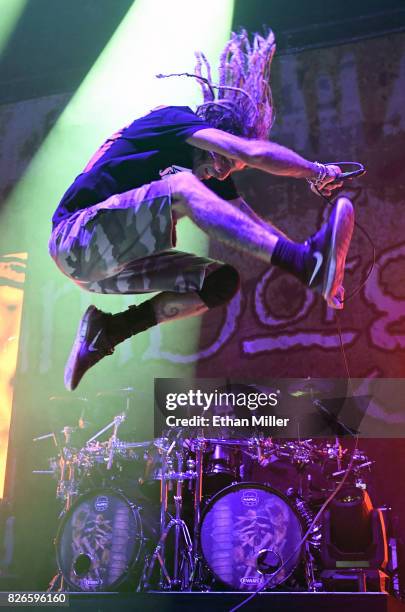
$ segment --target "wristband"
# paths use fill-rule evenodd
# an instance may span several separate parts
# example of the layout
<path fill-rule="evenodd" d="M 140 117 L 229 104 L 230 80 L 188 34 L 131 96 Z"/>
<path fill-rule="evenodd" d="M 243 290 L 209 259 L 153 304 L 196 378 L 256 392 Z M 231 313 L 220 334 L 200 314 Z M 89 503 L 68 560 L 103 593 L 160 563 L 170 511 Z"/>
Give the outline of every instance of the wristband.
<path fill-rule="evenodd" d="M 314 179 L 306 179 L 309 184 L 318 187 L 320 183 L 322 183 L 325 178 L 327 174 L 327 166 L 316 161 L 313 163 L 316 165 L 318 172 L 317 177 Z"/>

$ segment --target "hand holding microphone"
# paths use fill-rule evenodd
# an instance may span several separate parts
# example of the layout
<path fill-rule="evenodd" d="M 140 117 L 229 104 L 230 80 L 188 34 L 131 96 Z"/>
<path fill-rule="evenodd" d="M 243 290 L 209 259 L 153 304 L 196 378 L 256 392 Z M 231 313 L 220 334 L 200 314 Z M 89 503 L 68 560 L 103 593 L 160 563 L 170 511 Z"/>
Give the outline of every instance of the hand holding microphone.
<path fill-rule="evenodd" d="M 315 162 L 318 169 L 318 175 L 316 179 L 307 179 L 311 190 L 318 195 L 330 198 L 335 190 L 339 189 L 343 186 L 344 182 L 363 175 L 366 171 L 363 165 L 357 162 L 333 162 L 322 164 Z M 349 166 L 348 170 L 344 171 L 345 166 Z"/>

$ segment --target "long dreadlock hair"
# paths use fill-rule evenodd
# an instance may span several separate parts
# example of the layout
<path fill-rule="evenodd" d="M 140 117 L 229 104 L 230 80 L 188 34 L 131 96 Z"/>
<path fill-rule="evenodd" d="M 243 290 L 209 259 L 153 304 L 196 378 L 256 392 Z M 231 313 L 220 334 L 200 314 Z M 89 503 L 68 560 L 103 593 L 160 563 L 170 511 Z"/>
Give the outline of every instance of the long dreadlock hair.
<path fill-rule="evenodd" d="M 274 111 L 270 83 L 270 69 L 275 50 L 275 37 L 271 30 L 264 36 L 254 34 L 252 44 L 245 29 L 237 33 L 233 33 L 220 56 L 219 75 L 219 84 L 213 84 L 210 65 L 203 52 L 196 52 L 196 60 L 195 73 L 181 73 L 165 75 L 156 75 L 160 78 L 172 76 L 186 76 L 195 78 L 200 83 L 204 102 L 197 107 L 197 114 L 212 126 L 234 134 L 256 139 L 267 139 L 274 119 Z"/>

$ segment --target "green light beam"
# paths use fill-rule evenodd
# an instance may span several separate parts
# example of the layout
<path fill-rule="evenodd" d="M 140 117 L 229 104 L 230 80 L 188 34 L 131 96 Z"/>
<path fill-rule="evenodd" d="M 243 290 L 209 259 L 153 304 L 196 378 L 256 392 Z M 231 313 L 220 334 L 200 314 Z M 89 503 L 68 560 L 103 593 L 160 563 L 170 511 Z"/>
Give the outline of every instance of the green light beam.
<path fill-rule="evenodd" d="M 23 12 L 26 5 L 27 0 L 0 0 L 0 56 L 5 48 L 18 20 Z"/>
<path fill-rule="evenodd" d="M 51 215 L 63 193 L 104 139 L 117 129 L 160 104 L 177 104 L 194 106 L 200 101 L 199 88 L 193 79 L 155 79 L 156 73 L 194 71 L 194 50 L 203 50 L 213 65 L 217 65 L 219 54 L 230 34 L 233 11 L 233 0 L 205 0 L 203 8 L 198 0 L 137 0 L 131 8 L 51 131 L 30 164 L 26 173 L 8 199 L 1 215 L 3 231 L 12 231 L 17 227 L 20 234 L 24 234 L 30 247 L 31 275 L 38 274 L 38 284 L 58 274 L 47 253 Z M 192 320 L 170 323 L 163 332 L 173 351 L 189 352 L 197 349 L 200 323 L 197 318 Z M 179 233 L 179 249 L 205 254 L 209 248 L 206 236 L 192 225 L 185 222 Z M 134 301 L 133 296 L 106 296 L 85 293 L 82 300 L 95 303 L 105 310 L 119 309 Z M 72 338 L 76 324 L 73 320 L 61 330 L 60 343 L 67 347 Z M 165 363 L 163 376 L 180 375 L 175 364 L 171 373 L 169 364 Z M 154 376 L 160 373 L 154 367 Z M 181 375 L 186 375 L 184 365 Z"/>

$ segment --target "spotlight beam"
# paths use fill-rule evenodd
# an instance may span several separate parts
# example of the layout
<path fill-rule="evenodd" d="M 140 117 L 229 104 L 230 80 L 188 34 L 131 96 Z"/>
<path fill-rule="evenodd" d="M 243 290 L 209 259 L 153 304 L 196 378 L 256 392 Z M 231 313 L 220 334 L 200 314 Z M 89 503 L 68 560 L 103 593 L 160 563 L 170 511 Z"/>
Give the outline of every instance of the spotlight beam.
<path fill-rule="evenodd" d="M 9 39 L 13 32 L 18 20 L 23 12 L 26 5 L 27 0 L 0 0 L 0 13 L 1 17 L 0 22 L 0 56 L 7 45 Z"/>
<path fill-rule="evenodd" d="M 200 101 L 199 88 L 193 79 L 155 79 L 157 73 L 194 71 L 194 50 L 202 49 L 214 66 L 230 32 L 233 12 L 233 0 L 206 0 L 202 9 L 200 2 L 192 0 L 137 0 L 132 6 L 31 162 L 25 174 L 5 203 L 1 217 L 3 231 L 13 232 L 17 230 L 22 243 L 27 245 L 31 262 L 30 275 L 39 285 L 57 276 L 57 272 L 47 253 L 47 244 L 50 231 L 50 218 L 62 194 L 82 169 L 100 143 L 114 131 L 159 104 L 195 105 Z M 166 328 L 162 334 L 175 352 L 193 353 L 198 345 L 200 320 L 179 322 L 187 325 L 187 333 L 178 334 L 177 321 Z M 209 249 L 206 236 L 184 221 L 185 227 L 179 231 L 180 248 L 205 255 Z M 90 300 L 106 310 L 120 309 L 135 300 L 130 296 L 100 296 L 81 294 L 82 305 Z M 70 342 L 77 322 L 73 319 L 69 324 L 55 330 L 65 350 Z M 161 360 L 161 371 L 154 367 L 154 375 L 179 375 L 179 366 Z M 186 375 L 185 366 L 181 366 L 181 375 Z M 148 364 L 142 364 L 145 372 Z"/>

